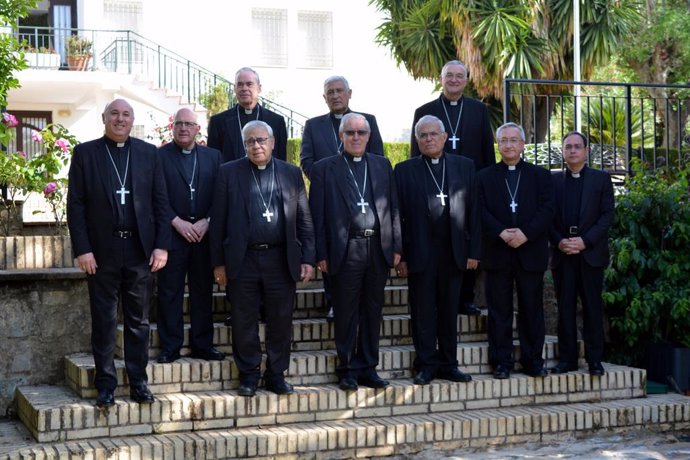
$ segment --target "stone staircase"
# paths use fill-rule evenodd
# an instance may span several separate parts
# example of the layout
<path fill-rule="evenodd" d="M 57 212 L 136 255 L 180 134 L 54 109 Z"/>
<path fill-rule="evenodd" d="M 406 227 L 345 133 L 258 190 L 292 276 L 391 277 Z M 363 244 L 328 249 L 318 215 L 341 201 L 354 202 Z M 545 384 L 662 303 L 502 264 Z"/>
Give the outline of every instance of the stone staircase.
<path fill-rule="evenodd" d="M 149 363 L 149 384 L 157 399 L 152 405 L 138 405 L 129 399 L 123 360 L 117 360 L 119 386 L 115 406 L 105 411 L 94 407 L 93 358 L 84 352 L 65 357 L 65 384 L 61 386 L 24 386 L 17 390 L 18 414 L 34 438 L 1 459 L 149 459 L 293 458 L 318 459 L 413 455 L 424 450 L 476 449 L 492 445 L 544 441 L 635 429 L 673 430 L 690 428 L 690 399 L 678 395 L 646 396 L 646 371 L 607 363 L 604 377 L 591 377 L 585 370 L 542 378 L 531 378 L 516 370 L 507 381 L 491 379 L 486 338 L 487 317 L 458 316 L 460 338 L 458 357 L 461 369 L 474 375 L 473 382 L 459 383 L 438 379 L 425 386 L 414 385 L 411 380 L 414 351 L 411 341 L 405 281 L 392 278 L 387 288 L 381 339 L 379 373 L 392 384 L 382 390 L 363 388 L 348 394 L 336 386 L 333 327 L 323 319 L 323 294 L 318 281 L 299 289 L 293 324 L 293 351 L 287 379 L 297 387 L 293 395 L 279 396 L 261 389 L 254 398 L 237 397 L 238 374 L 230 356 L 222 362 L 209 362 L 185 357 L 172 364 Z M 229 354 L 232 350 L 229 328 L 221 323 L 227 312 L 222 293 L 215 294 L 215 345 Z M 544 354 L 549 367 L 557 362 L 557 339 L 547 336 Z M 150 341 L 152 358 L 160 351 L 157 330 L 153 324 Z M 117 354 L 121 356 L 123 336 L 119 333 Z M 520 353 L 518 341 L 514 342 L 516 355 Z"/>

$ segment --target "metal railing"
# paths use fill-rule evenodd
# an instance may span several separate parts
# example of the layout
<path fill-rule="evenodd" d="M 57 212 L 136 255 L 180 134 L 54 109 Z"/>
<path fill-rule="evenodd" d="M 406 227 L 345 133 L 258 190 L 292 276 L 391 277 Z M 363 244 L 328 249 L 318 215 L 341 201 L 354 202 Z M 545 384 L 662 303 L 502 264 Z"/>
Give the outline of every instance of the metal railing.
<path fill-rule="evenodd" d="M 561 81 L 550 80 L 504 79 L 504 122 L 513 121 L 522 125 L 525 130 L 528 144 L 525 148 L 525 155 L 528 160 L 551 168 L 562 167 L 561 140 L 563 134 L 578 127 L 591 141 L 590 165 L 607 169 L 613 173 L 628 174 L 632 157 L 639 157 L 653 168 L 664 165 L 683 166 L 690 161 L 690 137 L 687 132 L 690 119 L 690 85 L 674 85 L 630 83 Z M 573 96 L 575 85 L 579 85 L 579 96 Z"/>
<path fill-rule="evenodd" d="M 91 57 L 83 70 L 115 72 L 134 75 L 151 82 L 159 88 L 179 94 L 185 102 L 203 104 L 203 98 L 221 83 L 227 89 L 229 102 L 234 105 L 234 86 L 233 82 L 130 30 L 59 29 L 61 28 L 19 26 L 17 38 L 25 43 L 25 54 L 30 65 L 37 68 L 55 68 L 68 69 L 70 64 L 69 37 L 74 36 L 82 37 L 91 43 Z M 307 117 L 299 112 L 260 96 L 260 103 L 285 117 L 289 137 L 300 137 Z M 37 58 L 50 53 L 55 56 L 49 61 Z"/>

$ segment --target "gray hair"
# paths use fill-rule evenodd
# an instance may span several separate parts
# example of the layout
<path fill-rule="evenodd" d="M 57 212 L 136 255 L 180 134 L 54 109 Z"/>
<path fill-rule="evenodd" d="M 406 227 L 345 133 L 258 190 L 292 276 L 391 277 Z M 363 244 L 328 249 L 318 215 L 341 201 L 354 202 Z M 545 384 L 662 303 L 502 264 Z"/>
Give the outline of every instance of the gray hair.
<path fill-rule="evenodd" d="M 359 113 L 351 112 L 344 115 L 341 121 L 339 128 L 339 133 L 342 133 L 345 129 L 345 125 L 349 123 L 349 121 L 355 119 L 359 119 L 363 120 L 366 126 L 367 131 L 371 132 L 370 124 L 369 123 L 365 116 Z"/>
<path fill-rule="evenodd" d="M 462 62 L 458 60 L 453 60 L 446 62 L 443 67 L 441 73 L 441 78 L 445 74 L 448 67 L 452 65 L 458 65 L 462 66 L 465 71 L 466 75 L 464 76 L 469 77 L 469 72 L 465 64 Z"/>
<path fill-rule="evenodd" d="M 236 83 L 238 77 L 241 72 L 246 71 L 253 73 L 255 77 L 257 85 L 258 84 L 260 84 L 260 79 L 258 74 L 255 70 L 250 67 L 241 67 L 235 74 L 235 81 Z"/>
<path fill-rule="evenodd" d="M 496 131 L 496 140 L 498 141 L 499 138 L 501 133 L 504 129 L 513 128 L 517 129 L 519 132 L 521 140 L 524 142 L 526 141 L 524 130 L 521 126 L 513 122 L 508 122 L 498 127 Z"/>
<path fill-rule="evenodd" d="M 252 120 L 247 123 L 242 129 L 242 137 L 243 143 L 246 139 L 249 131 L 258 128 L 263 128 L 268 132 L 269 137 L 273 137 L 273 131 L 270 125 L 264 121 L 258 120 Z"/>
<path fill-rule="evenodd" d="M 445 128 L 443 122 L 437 117 L 433 115 L 425 115 L 419 119 L 415 125 L 414 132 L 415 130 L 415 138 L 419 138 L 421 126 L 430 123 L 435 123 L 440 130 L 440 132 L 445 132 Z"/>
<path fill-rule="evenodd" d="M 345 77 L 336 75 L 327 78 L 324 82 L 324 94 L 326 91 L 329 84 L 336 82 L 341 82 L 344 84 L 346 92 L 350 90 L 349 84 Z"/>

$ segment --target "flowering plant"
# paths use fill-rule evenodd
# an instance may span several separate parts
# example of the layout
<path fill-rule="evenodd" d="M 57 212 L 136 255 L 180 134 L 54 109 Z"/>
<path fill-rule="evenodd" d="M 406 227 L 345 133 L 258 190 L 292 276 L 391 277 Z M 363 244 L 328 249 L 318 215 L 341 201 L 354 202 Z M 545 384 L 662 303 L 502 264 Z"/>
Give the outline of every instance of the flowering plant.
<path fill-rule="evenodd" d="M 159 126 L 154 118 L 153 114 L 149 113 L 149 117 L 155 125 L 151 133 L 146 136 L 147 140 L 157 144 L 161 147 L 173 141 L 173 116 L 169 116 L 167 124 Z M 196 139 L 197 142 L 202 145 L 206 145 L 207 137 L 200 131 Z"/>

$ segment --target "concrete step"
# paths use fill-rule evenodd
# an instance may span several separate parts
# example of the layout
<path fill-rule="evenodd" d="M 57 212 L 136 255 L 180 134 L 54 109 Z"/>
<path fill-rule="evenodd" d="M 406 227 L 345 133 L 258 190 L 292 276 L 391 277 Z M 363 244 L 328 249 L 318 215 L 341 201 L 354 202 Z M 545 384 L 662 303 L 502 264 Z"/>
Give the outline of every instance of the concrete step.
<path fill-rule="evenodd" d="M 334 326 L 323 319 L 295 319 L 292 324 L 292 351 L 308 351 L 330 349 L 335 349 Z M 381 336 L 379 342 L 380 346 L 412 345 L 410 316 L 406 314 L 398 315 L 384 315 L 380 330 Z M 458 315 L 458 321 L 459 341 L 464 342 L 487 341 L 487 315 L 477 316 Z M 228 354 L 232 352 L 231 328 L 221 323 L 215 323 L 213 341 L 215 347 Z M 156 323 L 152 324 L 150 333 L 149 346 L 149 356 L 153 358 L 157 357 L 161 350 L 160 339 Z M 116 348 L 115 355 L 121 359 L 124 355 L 124 327 L 120 324 L 117 329 Z M 183 347 L 180 352 L 184 357 L 191 353 L 189 346 L 189 336 L 190 324 L 185 322 Z M 259 327 L 259 336 L 263 345 L 265 336 L 265 324 L 261 323 Z"/>
<path fill-rule="evenodd" d="M 233 358 L 230 354 L 224 361 L 207 361 L 190 358 L 183 358 L 173 363 L 161 364 L 150 360 L 147 370 L 151 390 L 157 394 L 202 391 L 212 391 L 232 389 L 239 386 L 239 373 L 233 362 Z M 286 377 L 289 382 L 295 385 L 309 385 L 333 382 L 337 381 L 335 374 L 337 359 L 335 350 L 293 351 Z M 85 398 L 95 398 L 97 393 L 93 385 L 95 370 L 92 354 L 80 353 L 65 357 L 65 379 L 68 386 L 78 395 Z M 414 346 L 410 345 L 380 347 L 378 372 L 384 379 L 412 378 L 412 367 L 415 356 Z M 488 342 L 459 343 L 457 356 L 460 368 L 465 372 L 473 374 L 487 374 L 493 371 L 489 363 Z M 118 382 L 117 395 L 127 395 L 129 391 L 125 369 L 124 360 L 115 359 Z M 557 338 L 548 336 L 544 348 L 544 356 L 548 367 L 557 364 Z M 519 342 L 514 341 L 515 357 L 520 357 Z"/>
<path fill-rule="evenodd" d="M 323 290 L 320 286 L 313 287 L 297 288 L 295 306 L 292 317 L 299 319 L 308 318 L 324 318 L 327 313 Z M 385 289 L 383 310 L 384 314 L 404 314 L 409 312 L 408 306 L 407 285 L 396 280 L 396 284 L 388 284 Z M 214 321 L 222 322 L 231 311 L 230 303 L 225 300 L 225 292 L 215 290 L 213 294 L 213 301 L 212 308 Z M 186 293 L 183 305 L 183 313 L 185 322 L 189 323 L 189 305 Z M 155 323 L 157 316 L 157 306 L 154 300 L 151 310 L 151 321 Z"/>
<path fill-rule="evenodd" d="M 342 422 L 347 419 L 363 427 L 369 425 L 367 418 L 389 417 L 393 418 L 412 415 L 453 417 L 457 414 L 469 415 L 475 412 L 478 419 L 486 419 L 492 411 L 518 406 L 537 406 L 637 398 L 645 396 L 646 371 L 622 366 L 607 365 L 606 375 L 592 378 L 586 371 L 536 378 L 516 373 L 506 380 L 496 380 L 487 375 L 478 375 L 469 383 L 458 383 L 437 379 L 429 385 L 414 385 L 410 379 L 397 379 L 384 389 L 361 388 L 354 392 L 343 392 L 332 384 L 297 385 L 294 395 L 280 396 L 261 389 L 253 399 L 237 396 L 235 391 L 205 391 L 182 389 L 176 393 L 156 394 L 156 401 L 150 405 L 139 405 L 128 398 L 118 398 L 116 405 L 107 410 L 98 409 L 92 400 L 80 399 L 68 387 L 56 386 L 21 387 L 17 394 L 19 417 L 36 439 L 43 442 L 78 439 L 250 427 L 285 427 L 290 424 Z M 559 420 L 550 412 L 547 423 Z"/>

